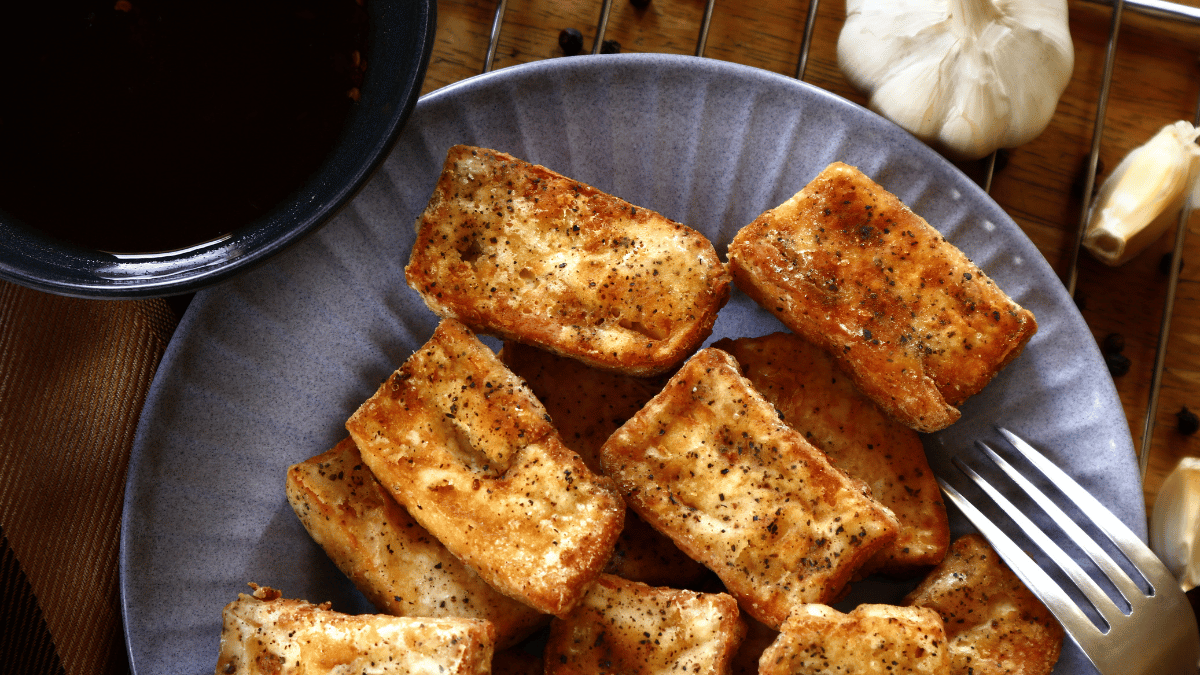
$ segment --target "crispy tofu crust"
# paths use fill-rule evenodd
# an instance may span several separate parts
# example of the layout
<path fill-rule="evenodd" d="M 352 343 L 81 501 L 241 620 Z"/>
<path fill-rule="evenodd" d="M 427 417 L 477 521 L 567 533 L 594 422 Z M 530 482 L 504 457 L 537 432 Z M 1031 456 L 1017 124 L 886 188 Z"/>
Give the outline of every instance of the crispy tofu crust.
<path fill-rule="evenodd" d="M 737 286 L 796 333 L 836 357 L 862 391 L 890 415 L 918 431 L 931 432 L 944 428 L 960 418 L 956 406 L 979 391 L 1019 353 L 1036 331 L 1035 316 L 1015 303 L 958 249 L 898 199 L 855 168 L 836 161 L 788 201 L 760 215 L 737 234 L 728 249 L 729 265 Z"/>
<path fill-rule="evenodd" d="M 475 331 L 539 346 L 600 368 L 640 375 L 662 373 L 687 357 L 710 335 L 718 310 L 728 301 L 731 278 L 710 242 L 695 230 L 542 167 L 494 150 L 459 145 L 449 149 L 438 184 L 418 222 L 418 234 L 405 272 L 408 283 L 437 315 L 460 320 Z"/>
<path fill-rule="evenodd" d="M 712 345 L 734 355 L 741 367 L 741 372 L 765 398 L 775 406 L 789 425 L 801 432 L 812 445 L 825 452 L 834 465 L 870 486 L 872 496 L 890 509 L 900 521 L 900 530 L 896 540 L 876 554 L 863 570 L 895 576 L 909 576 L 928 569 L 944 558 L 950 542 L 948 519 L 936 479 L 928 463 L 920 435 L 884 414 L 869 398 L 865 397 L 824 351 L 793 334 L 776 333 L 758 338 L 724 339 Z"/>
<path fill-rule="evenodd" d="M 955 540 L 945 560 L 927 576 L 925 580 L 904 599 L 904 604 L 932 609 L 942 617 L 946 628 L 953 675 L 1045 675 L 1051 673 L 1060 656 L 1064 634 L 1060 625 L 1050 612 L 1003 562 L 983 537 L 977 534 L 968 534 Z"/>
<path fill-rule="evenodd" d="M 516 374 L 522 377 L 545 406 L 567 446 L 579 454 L 591 470 L 602 473 L 599 456 L 600 449 L 608 437 L 662 389 L 666 377 L 643 378 L 599 370 L 575 360 L 515 342 L 504 342 L 499 358 Z M 691 587 L 703 578 L 707 571 L 704 566 L 688 557 L 668 538 L 649 526 L 634 513 L 627 512 L 624 526 L 605 571 L 624 578 L 656 586 Z"/>
<path fill-rule="evenodd" d="M 476 572 L 462 563 L 406 512 L 370 473 L 351 438 L 346 438 L 330 451 L 291 466 L 287 473 L 286 492 L 289 502 L 308 532 L 340 569 L 380 612 L 397 616 L 475 618 L 489 620 L 496 629 L 496 649 L 504 649 L 525 639 L 549 619 L 546 615 L 491 588 Z"/>
<path fill-rule="evenodd" d="M 869 674 L 888 675 L 911 674 L 943 675 L 948 672 L 950 661 L 946 646 L 946 637 L 940 617 L 933 610 L 866 603 L 845 614 L 825 605 L 807 605 L 798 609 L 786 621 L 778 638 L 763 654 L 759 663 L 759 675 L 840 675 Z"/>
<path fill-rule="evenodd" d="M 603 574 L 584 600 L 569 616 L 553 619 L 545 653 L 546 675 L 651 675 L 663 673 L 728 674 L 731 660 L 745 632 L 736 600 L 724 593 L 715 594 L 656 587 Z"/>
<path fill-rule="evenodd" d="M 373 474 L 421 525 L 497 590 L 545 613 L 564 614 L 580 600 L 610 557 L 626 510 L 611 481 L 590 471 L 581 459 L 563 444 L 545 409 L 520 378 L 504 367 L 496 355 L 459 322 L 444 319 L 428 342 L 409 358 L 348 421 L 346 426 Z"/>
<path fill-rule="evenodd" d="M 254 595 L 241 594 L 224 608 L 216 675 L 313 675 L 358 672 L 403 675 L 435 675 L 440 674 L 485 675 L 489 672 L 494 649 L 494 628 L 485 620 L 458 618 L 418 618 L 381 615 L 348 615 L 330 610 L 328 604 L 314 605 L 303 600 L 282 599 L 279 591 L 252 584 Z"/>
<path fill-rule="evenodd" d="M 600 452 L 605 472 L 615 480 L 631 508 L 688 554 L 713 570 L 749 615 L 777 629 L 794 606 L 811 602 L 830 602 L 841 595 L 855 571 L 896 536 L 898 524 L 893 514 L 866 494 L 866 487 L 832 466 L 826 457 L 780 419 L 774 408 L 740 374 L 737 362 L 726 352 L 708 347 L 691 358 L 649 404 L 611 436 Z"/>

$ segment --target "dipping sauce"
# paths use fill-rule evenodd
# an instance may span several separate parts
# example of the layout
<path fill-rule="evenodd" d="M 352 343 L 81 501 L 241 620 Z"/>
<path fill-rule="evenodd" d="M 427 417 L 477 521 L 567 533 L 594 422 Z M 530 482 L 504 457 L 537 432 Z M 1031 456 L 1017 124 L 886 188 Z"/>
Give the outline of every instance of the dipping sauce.
<path fill-rule="evenodd" d="M 51 237 L 88 248 L 127 253 L 174 250 L 216 238 L 258 219 L 312 175 L 332 149 L 354 105 L 366 64 L 368 18 L 357 0 L 242 0 L 226 3 L 179 0 L 31 1 L 5 3 L 0 12 L 0 211 Z"/>

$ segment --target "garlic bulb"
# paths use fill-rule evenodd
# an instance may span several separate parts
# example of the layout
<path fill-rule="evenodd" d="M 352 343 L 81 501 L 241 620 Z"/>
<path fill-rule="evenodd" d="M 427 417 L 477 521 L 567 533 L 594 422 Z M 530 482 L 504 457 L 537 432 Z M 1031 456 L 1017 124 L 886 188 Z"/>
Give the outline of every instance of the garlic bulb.
<path fill-rule="evenodd" d="M 852 85 L 869 95 L 869 107 L 955 159 L 978 159 L 1001 147 L 1014 147 L 1032 140 L 1046 128 L 1073 71 L 1074 55 L 1068 25 L 1066 0 L 847 0 L 847 17 L 838 41 L 839 66 Z"/>
<path fill-rule="evenodd" d="M 1152 511 L 1149 534 L 1150 546 L 1179 581 L 1181 587 L 1185 592 L 1200 584 L 1200 504 L 1200 458 L 1187 457 L 1183 458 L 1161 486 Z"/>
<path fill-rule="evenodd" d="M 1143 250 L 1164 232 L 1177 222 L 1179 211 L 1195 189 L 1200 171 L 1200 147 L 1195 143 L 1200 131 L 1187 122 L 1178 121 L 1163 128 L 1146 143 L 1130 152 L 1104 182 L 1091 207 L 1082 245 L 1101 262 L 1114 266 L 1125 263 Z"/>

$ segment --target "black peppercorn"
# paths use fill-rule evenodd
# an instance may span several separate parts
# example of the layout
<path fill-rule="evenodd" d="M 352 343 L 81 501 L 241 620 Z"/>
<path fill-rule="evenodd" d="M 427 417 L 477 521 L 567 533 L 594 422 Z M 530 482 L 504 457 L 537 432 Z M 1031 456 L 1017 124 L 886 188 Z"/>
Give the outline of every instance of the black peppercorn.
<path fill-rule="evenodd" d="M 1104 339 L 1102 345 L 1102 352 L 1107 355 L 1110 354 L 1116 354 L 1122 352 L 1125 347 L 1125 340 L 1122 334 L 1118 333 L 1109 333 Z"/>
<path fill-rule="evenodd" d="M 639 9 L 645 9 L 650 4 L 650 0 L 630 0 L 630 3 L 635 7 Z"/>
<path fill-rule="evenodd" d="M 1173 253 L 1169 252 L 1162 255 L 1160 259 L 1158 269 L 1161 274 L 1166 275 L 1170 274 L 1171 261 L 1173 257 Z M 1179 262 L 1179 270 L 1182 271 L 1183 265 L 1183 259 L 1181 256 Z"/>
<path fill-rule="evenodd" d="M 1200 428 L 1200 418 L 1185 406 L 1176 414 L 1177 420 L 1177 428 L 1180 433 L 1186 435 L 1194 435 Z"/>
<path fill-rule="evenodd" d="M 616 54 L 621 52 L 621 46 L 619 42 L 615 40 L 606 40 L 602 42 L 600 54 Z"/>
<path fill-rule="evenodd" d="M 1113 377 L 1120 377 L 1128 373 L 1131 365 L 1129 358 L 1118 352 L 1119 353 L 1105 353 L 1104 358 L 1105 362 L 1110 372 Z"/>
<path fill-rule="evenodd" d="M 580 31 L 574 28 L 567 28 L 560 31 L 558 39 L 558 43 L 564 54 L 569 56 L 578 54 L 582 51 L 583 45 L 583 37 Z"/>

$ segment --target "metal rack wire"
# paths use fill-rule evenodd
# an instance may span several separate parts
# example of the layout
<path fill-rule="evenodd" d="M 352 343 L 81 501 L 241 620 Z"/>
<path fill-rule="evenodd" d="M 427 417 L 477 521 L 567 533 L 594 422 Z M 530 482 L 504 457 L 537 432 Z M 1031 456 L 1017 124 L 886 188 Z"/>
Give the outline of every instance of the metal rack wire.
<path fill-rule="evenodd" d="M 1097 96 L 1097 105 L 1081 210 L 1069 267 L 1063 282 L 1069 294 L 1074 295 L 1078 279 L 1079 258 L 1088 218 L 1087 205 L 1091 203 L 1104 131 L 1107 106 L 1123 13 L 1127 9 L 1132 12 L 1173 22 L 1200 25 L 1200 9 L 1164 0 L 1086 0 L 1091 3 L 1113 7 L 1107 41 L 1102 77 Z M 1141 446 L 1138 451 L 1139 469 L 1143 482 L 1146 476 L 1173 312 L 1190 205 L 1186 205 L 1180 215 L 1171 257 L 1171 263 L 1156 351 Z M 800 80 L 804 77 L 820 0 L 809 0 L 800 49 L 794 77 Z M 485 73 L 492 69 L 508 0 L 498 0 L 483 69 Z M 704 55 L 716 0 L 707 0 L 698 33 L 695 56 Z M 595 37 L 590 53 L 597 54 L 602 50 L 611 9 L 611 0 L 602 0 Z M 997 156 L 995 152 L 987 159 L 980 187 L 990 192 Z M 1200 125 L 1200 99 L 1196 105 L 1193 125 Z"/>

